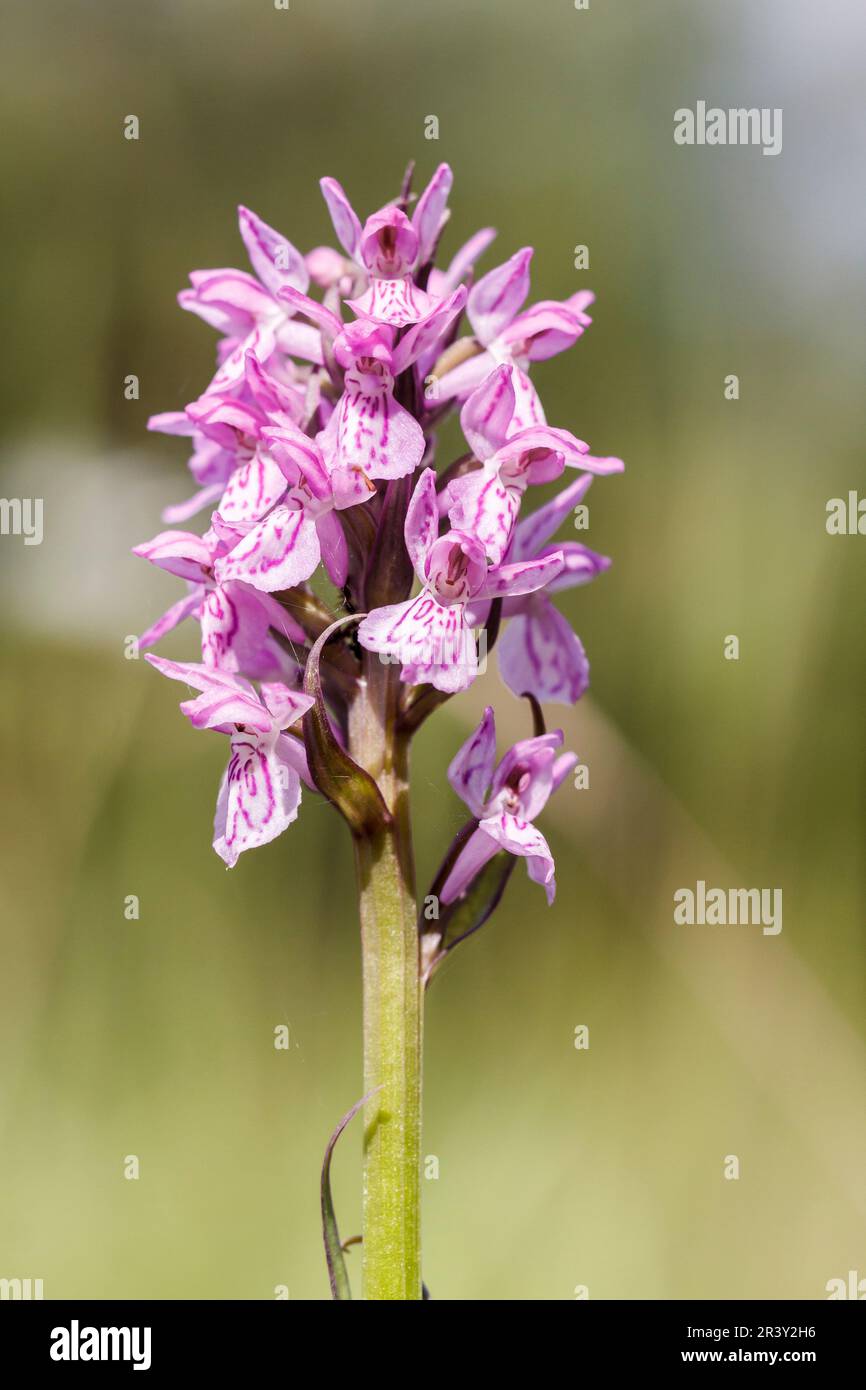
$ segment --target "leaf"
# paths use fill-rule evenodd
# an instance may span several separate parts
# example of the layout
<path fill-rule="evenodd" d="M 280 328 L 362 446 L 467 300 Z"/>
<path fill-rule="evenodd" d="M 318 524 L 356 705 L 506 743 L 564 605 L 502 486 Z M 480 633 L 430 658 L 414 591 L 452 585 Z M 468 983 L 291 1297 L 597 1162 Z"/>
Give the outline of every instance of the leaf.
<path fill-rule="evenodd" d="M 348 623 L 360 621 L 364 614 L 356 614 L 338 620 L 330 625 L 315 642 L 307 660 L 304 678 L 304 692 L 314 698 L 314 705 L 303 717 L 304 739 L 310 771 L 316 786 L 339 810 L 355 835 L 365 835 L 382 829 L 391 822 L 391 815 L 373 778 L 350 757 L 333 732 L 323 696 L 319 666 L 323 648 L 337 630 Z"/>
<path fill-rule="evenodd" d="M 321 1174 L 321 1205 L 323 1236 L 332 1298 L 337 1301 L 351 1300 L 352 1296 L 346 1265 L 333 1206 L 330 1178 L 331 1161 L 336 1144 L 344 1130 L 358 1112 L 376 1092 L 383 1088 L 379 1085 L 357 1101 L 341 1119 L 332 1134 L 326 1147 Z"/>

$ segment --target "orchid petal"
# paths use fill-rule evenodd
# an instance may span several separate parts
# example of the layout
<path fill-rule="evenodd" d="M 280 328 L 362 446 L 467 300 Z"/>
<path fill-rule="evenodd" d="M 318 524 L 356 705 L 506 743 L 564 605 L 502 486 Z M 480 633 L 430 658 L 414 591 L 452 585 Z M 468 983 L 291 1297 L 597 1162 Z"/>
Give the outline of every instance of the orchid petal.
<path fill-rule="evenodd" d="M 358 634 L 361 646 L 401 663 L 401 679 L 411 684 L 429 683 L 445 693 L 455 693 L 469 687 L 477 674 L 477 655 L 472 630 L 465 624 L 462 605 L 442 606 L 428 590 L 405 602 L 373 610 L 359 626 Z"/>
<path fill-rule="evenodd" d="M 554 761 L 552 772 L 552 791 L 556 790 L 564 781 L 569 774 L 578 764 L 579 760 L 577 754 L 570 752 L 565 752 Z"/>
<path fill-rule="evenodd" d="M 513 369 L 510 364 L 502 364 L 492 371 L 467 399 L 462 409 L 460 419 L 464 435 L 475 457 L 482 461 L 486 460 L 504 444 L 508 435 L 515 409 L 516 399 L 512 379 Z"/>
<path fill-rule="evenodd" d="M 351 259 L 356 260 L 361 231 L 360 222 L 342 187 L 336 179 L 329 177 L 320 179 L 320 187 L 328 208 L 337 237 Z"/>
<path fill-rule="evenodd" d="M 544 360 L 570 348 L 584 332 L 584 325 L 581 319 L 562 304 L 554 301 L 542 301 L 515 317 L 502 333 L 502 341 L 518 356 L 524 355 L 531 361 Z"/>
<path fill-rule="evenodd" d="M 196 728 L 227 728 L 236 723 L 249 724 L 263 733 L 271 732 L 272 718 L 262 704 L 250 682 L 230 673 L 196 663 L 179 663 L 147 653 L 145 659 L 164 675 L 193 687 L 201 692 L 197 700 L 183 702 L 180 708 Z"/>
<path fill-rule="evenodd" d="M 492 780 L 495 761 L 496 737 L 494 710 L 488 705 L 477 728 L 456 754 L 447 771 L 448 779 L 452 787 L 477 818 L 484 816 L 485 796 Z"/>
<path fill-rule="evenodd" d="M 544 596 L 537 595 L 521 613 L 511 618 L 498 643 L 499 668 L 503 681 L 516 695 L 531 694 L 541 703 L 552 702 L 574 705 L 589 685 L 589 664 L 582 644 L 568 622 Z"/>
<path fill-rule="evenodd" d="M 438 535 L 438 509 L 436 491 L 436 474 L 432 468 L 427 468 L 421 474 L 407 509 L 404 530 L 405 544 L 416 573 L 423 583 L 426 577 L 426 558 Z"/>
<path fill-rule="evenodd" d="M 574 481 L 549 502 L 519 522 L 516 527 L 509 558 L 520 560 L 535 556 L 541 547 L 558 529 L 564 520 L 582 500 L 592 482 L 592 475 L 587 473 Z"/>
<path fill-rule="evenodd" d="M 204 539 L 192 533 L 169 530 L 159 534 L 151 540 L 134 547 L 132 553 L 181 578 L 200 583 L 204 574 L 209 571 L 212 563 L 212 550 Z"/>
<path fill-rule="evenodd" d="M 529 877 L 545 887 L 548 904 L 552 904 L 555 894 L 555 867 L 551 852 L 545 837 L 533 824 L 506 813 L 502 813 L 481 821 L 479 827 L 502 848 L 515 855 L 526 858 Z"/>
<path fill-rule="evenodd" d="M 478 598 L 527 594 L 544 587 L 557 577 L 563 566 L 562 553 L 558 551 L 541 559 L 513 563 L 490 570 L 485 583 L 474 597 Z"/>
<path fill-rule="evenodd" d="M 528 295 L 530 283 L 529 268 L 533 253 L 532 248 L 522 249 L 503 264 L 493 269 L 478 281 L 470 293 L 467 308 L 467 314 L 476 337 L 486 346 L 499 336 L 515 317 Z"/>
<path fill-rule="evenodd" d="M 437 403 L 455 399 L 463 399 L 482 384 L 497 364 L 496 360 L 490 352 L 483 351 L 468 358 L 442 374 L 437 380 Z M 468 340 L 460 339 L 461 343 Z"/>
<path fill-rule="evenodd" d="M 434 302 L 428 294 L 415 285 L 410 275 L 390 279 L 372 278 L 368 288 L 360 298 L 346 301 L 347 305 L 360 317 L 368 318 L 376 322 L 399 328 L 417 322 L 432 312 L 435 306 Z"/>
<path fill-rule="evenodd" d="M 263 221 L 247 207 L 239 206 L 238 211 L 240 232 L 255 273 L 266 288 L 273 296 L 287 282 L 305 292 L 310 282 L 304 258 L 293 244 Z"/>
<path fill-rule="evenodd" d="M 298 663 L 280 648 L 271 633 L 272 627 L 291 641 L 304 640 L 303 633 L 282 608 L 267 596 L 241 583 L 235 581 L 210 588 L 204 596 L 201 612 L 201 632 L 203 661 L 209 666 L 262 679 L 298 671 Z"/>
<path fill-rule="evenodd" d="M 515 389 L 515 410 L 511 428 L 515 431 L 546 425 L 545 413 L 539 396 L 528 375 L 515 364 L 513 382 Z"/>
<path fill-rule="evenodd" d="M 338 517 L 331 511 L 320 514 L 315 521 L 320 547 L 322 561 L 330 579 L 337 589 L 345 585 L 348 575 L 349 557 L 346 537 Z"/>
<path fill-rule="evenodd" d="M 282 730 L 288 729 L 302 717 L 314 704 L 314 698 L 300 691 L 292 690 L 281 682 L 262 682 L 261 693 L 264 704 L 273 717 L 276 727 Z"/>
<path fill-rule="evenodd" d="M 197 428 L 189 417 L 186 411 L 170 411 L 151 415 L 147 422 L 147 430 L 181 436 L 192 436 Z"/>
<path fill-rule="evenodd" d="M 520 487 L 505 487 L 496 468 L 486 466 L 449 483 L 446 492 L 449 520 L 452 528 L 472 534 L 484 548 L 486 555 L 494 565 L 499 565 L 506 553 L 520 505 L 524 489 Z"/>
<path fill-rule="evenodd" d="M 431 312 L 411 328 L 398 342 L 392 354 L 392 372 L 395 377 L 425 353 L 433 350 L 455 319 L 464 309 L 467 299 L 467 290 L 461 286 L 446 299 L 435 305 Z"/>
<path fill-rule="evenodd" d="M 431 259 L 447 215 L 446 207 L 453 180 L 452 172 L 447 163 L 442 163 L 438 167 L 424 191 L 419 198 L 412 217 L 412 224 L 418 237 L 418 249 L 417 260 L 419 265 L 423 265 Z"/>
<path fill-rule="evenodd" d="M 330 469 L 343 468 L 360 470 L 371 478 L 393 478 L 412 473 L 421 461 L 425 448 L 424 432 L 416 419 L 386 391 L 368 395 L 346 390 L 326 430 L 318 439 Z"/>
<path fill-rule="evenodd" d="M 287 480 L 282 469 L 267 453 L 259 449 L 253 457 L 236 469 L 225 489 L 218 508 L 221 518 L 230 525 L 260 520 L 275 507 L 287 490 Z"/>
<path fill-rule="evenodd" d="M 320 547 L 315 521 L 303 508 L 294 509 L 281 504 L 255 527 L 226 555 L 217 560 L 214 567 L 215 576 L 220 583 L 230 579 L 238 579 L 266 592 L 273 592 L 293 587 L 309 578 L 320 561 Z"/>
<path fill-rule="evenodd" d="M 223 493 L 224 484 L 219 482 L 200 489 L 185 501 L 165 507 L 162 513 L 162 520 L 170 525 L 186 521 L 208 506 L 219 501 Z"/>
<path fill-rule="evenodd" d="M 214 848 L 229 867 L 233 867 L 242 852 L 272 841 L 296 819 L 301 799 L 300 779 L 295 768 L 281 758 L 276 750 L 264 748 L 252 733 L 238 733 L 232 739 L 230 762 L 220 788 L 214 827 Z"/>
<path fill-rule="evenodd" d="M 499 851 L 500 845 L 483 830 L 478 828 L 470 837 L 460 852 L 438 895 L 441 903 L 446 905 L 451 903 L 461 895 L 476 877 L 480 871 Z"/>
<path fill-rule="evenodd" d="M 308 318 L 322 330 L 328 338 L 334 338 L 342 331 L 343 325 L 338 316 L 325 306 L 314 300 L 291 285 L 283 285 L 277 293 L 277 298 L 290 307 L 293 313 L 303 315 Z"/>
<path fill-rule="evenodd" d="M 272 314 L 274 310 L 273 299 L 254 276 L 235 270 L 221 270 L 207 273 L 196 285 L 193 291 L 183 293 L 183 306 L 201 314 L 210 309 L 223 310 L 237 319 L 248 319 L 254 321 Z"/>
<path fill-rule="evenodd" d="M 563 542 L 556 547 L 563 556 L 564 564 L 560 575 L 548 585 L 547 592 L 552 593 L 586 584 L 608 569 L 612 563 L 609 557 L 604 556 L 576 542 Z"/>
<path fill-rule="evenodd" d="M 202 586 L 196 586 L 191 592 L 177 601 L 138 638 L 138 649 L 143 650 L 154 645 L 183 621 L 197 612 L 202 602 L 203 592 Z"/>

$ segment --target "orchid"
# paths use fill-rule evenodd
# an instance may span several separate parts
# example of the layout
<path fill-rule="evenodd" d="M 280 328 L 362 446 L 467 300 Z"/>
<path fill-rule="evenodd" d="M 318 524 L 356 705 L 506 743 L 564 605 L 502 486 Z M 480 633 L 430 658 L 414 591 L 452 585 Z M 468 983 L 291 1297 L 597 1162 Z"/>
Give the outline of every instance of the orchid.
<path fill-rule="evenodd" d="M 150 429 L 189 440 L 195 494 L 162 514 L 168 528 L 135 548 L 134 554 L 185 583 L 187 589 L 138 639 L 157 672 L 198 692 L 180 706 L 192 725 L 229 738 L 229 761 L 219 785 L 212 845 L 226 868 L 281 836 L 299 815 L 304 787 L 328 803 L 347 824 L 354 846 L 362 937 L 365 1115 L 363 1267 L 365 1296 L 376 1300 L 422 1297 L 420 1246 L 421 1023 L 423 994 L 442 960 L 493 914 L 519 858 L 552 903 L 556 886 L 553 851 L 537 821 L 575 763 L 560 730 L 546 731 L 544 703 L 576 703 L 588 686 L 584 647 L 552 599 L 606 571 L 610 560 L 557 533 L 594 478 L 619 473 L 621 459 L 595 456 L 569 429 L 549 424 L 529 371 L 533 363 L 573 346 L 589 324 L 587 290 L 528 308 L 530 248 L 474 279 L 494 232 L 483 228 L 437 266 L 453 177 L 443 164 L 414 200 L 409 169 L 397 196 L 362 222 L 335 178 L 320 183 L 339 246 L 320 245 L 306 255 L 246 207 L 238 215 L 251 270 L 197 270 L 179 301 L 217 331 L 216 373 L 195 401 L 151 418 Z M 471 815 L 446 850 L 427 894 L 415 892 L 408 755 L 415 732 L 444 704 L 479 680 L 495 646 L 502 678 L 533 726 L 497 759 L 493 705 L 450 764 L 447 777 Z M 330 1198 L 328 1170 L 333 1145 L 356 1105 L 328 1144 L 322 1190 L 326 1252 L 333 1296 L 348 1297 L 348 1277 Z M 191 622 L 199 627 L 194 661 L 176 660 L 149 651 Z M 469 453 L 441 460 L 440 423 L 457 408 Z M 533 507 L 538 488 L 560 488 Z M 181 528 L 203 512 L 201 532 Z"/>
<path fill-rule="evenodd" d="M 176 602 L 138 639 L 140 650 L 153 646 L 185 619 L 193 616 L 200 624 L 203 663 L 212 668 L 232 672 L 245 671 L 249 676 L 265 679 L 297 673 L 297 665 L 285 651 L 294 642 L 304 643 L 304 633 L 286 610 L 269 597 L 240 582 L 220 583 L 215 573 L 222 545 L 213 530 L 202 537 L 189 533 L 168 530 L 134 549 L 133 553 L 188 582 L 188 594 Z"/>
<path fill-rule="evenodd" d="M 243 851 L 272 841 L 296 819 L 301 800 L 301 780 L 312 786 L 302 741 L 285 733 L 311 707 L 312 699 L 279 683 L 263 683 L 260 694 L 244 679 L 201 665 L 174 662 L 151 655 L 147 659 L 163 674 L 200 690 L 199 698 L 181 703 L 180 708 L 195 728 L 216 730 L 230 735 L 231 757 L 219 789 L 214 827 L 214 849 L 230 868 Z"/>
<path fill-rule="evenodd" d="M 439 383 L 439 399 L 462 398 L 482 382 L 496 364 L 511 363 L 515 367 L 516 419 L 521 427 L 545 424 L 545 415 L 540 399 L 528 375 L 531 362 L 548 358 L 571 347 L 592 322 L 585 310 L 595 299 L 591 292 L 581 290 L 564 301 L 542 301 L 521 312 L 530 288 L 529 268 L 534 252 L 527 246 L 487 274 L 472 288 L 467 305 L 467 315 L 480 351 L 444 374 Z"/>
<path fill-rule="evenodd" d="M 239 386 L 243 378 L 245 360 L 249 351 L 265 363 L 277 352 L 315 362 L 322 360 L 319 333 L 311 326 L 297 323 L 280 293 L 287 286 L 303 292 L 308 287 L 310 278 L 304 259 L 293 245 L 242 205 L 238 210 L 240 232 L 255 274 L 229 269 L 202 270 L 191 273 L 191 289 L 181 291 L 177 299 L 182 307 L 196 314 L 222 334 L 218 370 L 211 383 L 211 391 Z"/>
<path fill-rule="evenodd" d="M 516 370 L 511 364 L 495 369 L 467 400 L 460 414 L 463 433 L 482 467 L 448 483 L 445 493 L 451 525 L 471 532 L 481 541 L 490 560 L 499 564 L 508 546 L 527 486 L 549 482 L 559 477 L 566 465 L 579 467 L 591 473 L 601 474 L 622 471 L 622 461 L 614 458 L 595 458 L 589 454 L 589 446 L 565 430 L 539 425 L 522 428 L 518 422 Z"/>
<path fill-rule="evenodd" d="M 562 559 L 558 551 L 537 560 L 492 568 L 487 564 L 483 543 L 470 532 L 452 530 L 440 536 L 436 500 L 436 474 L 428 468 L 421 475 L 407 512 L 404 534 L 406 547 L 423 588 L 416 598 L 374 610 L 361 623 L 357 634 L 363 648 L 402 662 L 401 680 L 416 685 L 425 681 L 450 694 L 469 687 L 477 672 L 477 654 L 465 616 L 467 606 L 480 600 L 527 594 L 550 583 L 562 569 Z"/>
<path fill-rule="evenodd" d="M 398 328 L 420 321 L 433 307 L 433 300 L 415 281 L 412 273 L 430 261 L 447 215 L 446 207 L 452 181 L 451 168 L 442 163 L 418 200 L 411 221 L 401 207 L 390 204 L 369 217 L 363 228 L 341 185 L 333 177 L 321 180 L 321 189 L 331 215 L 335 231 L 348 256 L 366 271 L 369 284 L 362 295 L 347 305 L 361 317 Z"/>
<path fill-rule="evenodd" d="M 561 730 L 526 739 L 515 744 L 496 767 L 495 760 L 496 739 L 494 710 L 488 705 L 477 729 L 462 747 L 448 768 L 448 780 L 476 817 L 476 827 L 457 856 L 441 889 L 440 898 L 447 905 L 461 895 L 479 872 L 501 849 L 526 860 L 529 877 L 544 886 L 549 905 L 555 898 L 555 865 L 547 842 L 533 822 L 578 759 L 571 752 L 556 756 L 564 738 Z"/>

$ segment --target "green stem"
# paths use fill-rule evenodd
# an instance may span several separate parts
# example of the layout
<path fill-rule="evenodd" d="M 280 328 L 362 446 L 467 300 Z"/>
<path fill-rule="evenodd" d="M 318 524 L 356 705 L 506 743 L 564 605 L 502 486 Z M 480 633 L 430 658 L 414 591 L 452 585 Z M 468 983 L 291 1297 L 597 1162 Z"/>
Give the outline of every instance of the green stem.
<path fill-rule="evenodd" d="M 363 968 L 364 1047 L 364 1091 L 383 1087 L 365 1108 L 363 1269 L 365 1298 L 375 1300 L 413 1300 L 422 1298 L 420 1253 L 421 1069 L 422 1000 L 408 785 L 408 739 L 396 731 L 397 670 L 371 655 L 365 658 L 365 684 L 350 713 L 350 752 L 376 780 L 394 820 L 386 830 L 355 840 L 360 909 Z"/>

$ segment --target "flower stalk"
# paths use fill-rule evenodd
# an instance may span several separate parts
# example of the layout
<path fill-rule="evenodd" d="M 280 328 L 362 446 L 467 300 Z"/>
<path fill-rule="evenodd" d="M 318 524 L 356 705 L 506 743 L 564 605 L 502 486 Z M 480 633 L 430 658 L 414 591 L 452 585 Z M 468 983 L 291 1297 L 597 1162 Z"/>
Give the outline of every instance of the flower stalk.
<path fill-rule="evenodd" d="M 369 1300 L 420 1300 L 422 1296 L 420 1236 L 420 1191 L 422 994 L 410 816 L 407 737 L 397 731 L 395 715 L 399 683 L 397 670 L 367 653 L 363 686 L 350 716 L 350 752 L 376 780 L 392 819 L 389 825 L 354 838 L 360 914 L 363 984 L 364 1091 L 380 1088 L 365 1107 L 363 1252 L 364 1294 Z"/>

